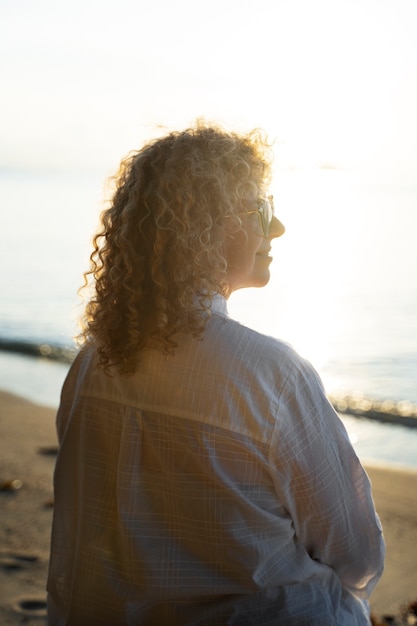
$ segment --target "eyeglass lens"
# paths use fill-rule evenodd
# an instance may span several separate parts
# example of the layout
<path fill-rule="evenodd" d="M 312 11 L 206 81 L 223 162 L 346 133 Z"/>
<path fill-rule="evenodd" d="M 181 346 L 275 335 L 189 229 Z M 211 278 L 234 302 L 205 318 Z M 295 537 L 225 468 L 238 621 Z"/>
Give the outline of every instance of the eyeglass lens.
<path fill-rule="evenodd" d="M 272 197 L 264 200 L 259 207 L 259 212 L 261 217 L 261 221 L 264 235 L 268 235 L 270 225 L 272 221 L 273 215 L 273 202 Z"/>

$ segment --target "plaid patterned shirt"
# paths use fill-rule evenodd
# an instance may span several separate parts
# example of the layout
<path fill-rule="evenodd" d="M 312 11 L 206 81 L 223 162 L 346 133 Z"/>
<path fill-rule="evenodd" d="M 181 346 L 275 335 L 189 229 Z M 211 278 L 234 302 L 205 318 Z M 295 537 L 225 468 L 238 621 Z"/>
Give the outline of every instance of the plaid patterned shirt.
<path fill-rule="evenodd" d="M 382 572 L 384 548 L 381 527 L 373 505 L 369 480 L 354 452 L 341 421 L 328 402 L 315 370 L 286 344 L 246 328 L 228 317 L 225 300 L 217 295 L 203 341 L 181 336 L 175 355 L 169 358 L 154 350 L 146 351 L 133 377 L 107 376 L 96 367 L 93 347 L 80 352 L 64 384 L 57 422 L 60 449 L 55 470 L 55 502 L 48 587 L 49 624 L 162 626 L 179 625 L 342 625 L 369 624 L 367 600 Z"/>

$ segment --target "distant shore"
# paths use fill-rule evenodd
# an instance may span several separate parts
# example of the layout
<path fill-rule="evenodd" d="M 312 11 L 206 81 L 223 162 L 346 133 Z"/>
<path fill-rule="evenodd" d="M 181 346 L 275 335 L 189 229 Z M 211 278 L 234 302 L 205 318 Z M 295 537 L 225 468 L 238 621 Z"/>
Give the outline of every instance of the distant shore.
<path fill-rule="evenodd" d="M 329 398 L 336 410 L 341 414 L 363 417 L 384 423 L 397 424 L 417 429 L 417 404 L 407 401 L 395 400 L 381 400 L 370 398 L 358 397 L 344 394 L 331 396 Z M 0 352 L 11 353 L 35 358 L 48 360 L 70 365 L 76 355 L 77 351 L 74 347 L 63 346 L 52 343 L 36 343 L 29 341 L 0 337 Z"/>
<path fill-rule="evenodd" d="M 21 624 L 24 617 L 25 624 L 34 626 L 45 623 L 45 585 L 48 561 L 50 528 L 53 506 L 52 476 L 56 449 L 56 440 L 54 420 L 56 410 L 39 406 L 12 394 L 0 391 L 0 497 L 2 513 L 0 517 L 0 587 L 2 591 L 0 602 L 0 623 L 6 625 Z M 395 470 L 377 467 L 366 467 L 373 485 L 374 500 L 383 525 L 387 546 L 387 553 L 385 571 L 371 599 L 372 610 L 377 615 L 398 615 L 401 606 L 417 599 L 417 564 L 415 553 L 417 542 L 417 472 Z"/>

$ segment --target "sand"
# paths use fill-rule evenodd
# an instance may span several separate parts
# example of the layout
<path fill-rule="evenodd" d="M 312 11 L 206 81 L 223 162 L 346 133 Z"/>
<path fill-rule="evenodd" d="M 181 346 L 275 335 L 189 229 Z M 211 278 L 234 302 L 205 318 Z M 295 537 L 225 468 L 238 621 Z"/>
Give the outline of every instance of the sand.
<path fill-rule="evenodd" d="M 5 392 L 0 392 L 0 620 L 1 626 L 20 624 L 39 626 L 46 623 L 45 586 L 48 562 L 49 540 L 53 506 L 52 476 L 56 449 L 56 440 L 53 409 L 41 407 L 21 398 Z M 417 473 L 378 467 L 366 467 L 373 484 L 374 499 L 383 525 L 387 548 L 385 571 L 371 598 L 372 609 L 376 616 L 398 615 L 401 606 L 417 599 Z"/>

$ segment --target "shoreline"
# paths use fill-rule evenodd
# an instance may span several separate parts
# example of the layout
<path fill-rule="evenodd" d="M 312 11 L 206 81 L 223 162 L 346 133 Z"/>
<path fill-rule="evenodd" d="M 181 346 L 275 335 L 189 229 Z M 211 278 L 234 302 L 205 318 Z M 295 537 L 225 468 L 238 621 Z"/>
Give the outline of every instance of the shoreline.
<path fill-rule="evenodd" d="M 412 402 L 408 400 L 389 399 L 379 399 L 372 397 L 359 396 L 346 393 L 329 393 L 328 398 L 337 412 L 341 415 L 358 417 L 385 424 L 400 425 L 417 430 L 417 402 Z M 47 342 L 42 343 L 24 340 L 4 338 L 0 334 L 0 356 L 6 354 L 29 358 L 35 363 L 42 363 L 59 364 L 69 368 L 77 353 L 76 347 Z"/>
<path fill-rule="evenodd" d="M 0 587 L 3 593 L 0 602 L 0 623 L 7 626 L 22 623 L 35 626 L 45 622 L 45 585 L 48 563 L 50 528 L 53 506 L 52 476 L 57 445 L 55 430 L 55 409 L 41 406 L 9 392 L 0 391 L 0 497 L 2 512 L 0 519 Z M 417 599 L 417 561 L 415 557 L 415 547 L 417 543 L 417 471 L 410 469 L 401 469 L 365 464 L 366 470 L 372 482 L 374 499 L 384 530 L 387 547 L 385 571 L 371 598 L 372 611 L 376 615 L 399 615 L 400 607 Z"/>

